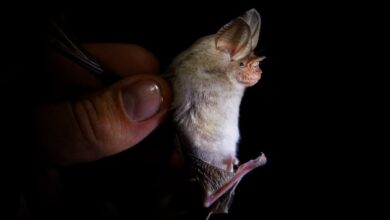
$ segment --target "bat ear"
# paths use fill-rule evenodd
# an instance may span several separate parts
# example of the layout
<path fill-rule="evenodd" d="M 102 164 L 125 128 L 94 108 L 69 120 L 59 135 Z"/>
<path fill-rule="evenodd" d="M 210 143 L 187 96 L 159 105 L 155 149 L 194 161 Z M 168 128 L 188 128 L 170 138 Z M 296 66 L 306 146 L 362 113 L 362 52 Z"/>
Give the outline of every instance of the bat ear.
<path fill-rule="evenodd" d="M 216 37 L 216 49 L 226 52 L 230 54 L 232 60 L 238 60 L 243 58 L 248 55 L 249 55 L 250 51 L 254 50 L 257 45 L 259 37 L 260 31 L 260 22 L 261 24 L 260 16 L 255 9 L 251 9 L 241 16 L 235 19 L 229 23 L 225 25 L 217 32 Z"/>
<path fill-rule="evenodd" d="M 250 9 L 252 10 L 248 10 L 242 17 L 243 20 L 249 25 L 251 33 L 251 50 L 254 50 L 256 47 L 258 43 L 260 32 L 261 22 L 261 18 L 259 14 L 256 10 L 257 9 Z"/>
<path fill-rule="evenodd" d="M 251 45 L 250 39 L 251 35 L 250 28 L 246 22 L 240 17 L 235 19 L 229 23 L 225 25 L 217 32 L 216 37 L 216 48 L 221 51 L 223 51 L 229 54 L 232 60 L 238 60 L 245 57 L 250 53 Z"/>

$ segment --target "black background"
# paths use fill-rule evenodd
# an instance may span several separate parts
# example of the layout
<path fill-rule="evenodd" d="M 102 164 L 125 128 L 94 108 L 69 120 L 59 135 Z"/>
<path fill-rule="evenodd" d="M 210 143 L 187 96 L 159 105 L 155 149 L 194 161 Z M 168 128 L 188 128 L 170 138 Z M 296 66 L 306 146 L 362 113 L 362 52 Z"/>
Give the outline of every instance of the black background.
<path fill-rule="evenodd" d="M 239 186 L 229 215 L 214 216 L 212 219 L 277 219 L 284 216 L 313 219 L 321 217 L 349 216 L 364 212 L 367 207 L 360 205 L 359 199 L 362 195 L 362 189 L 356 189 L 352 176 L 362 171 L 361 152 L 355 143 L 365 143 L 367 134 L 358 135 L 356 125 L 363 123 L 363 118 L 356 118 L 356 108 L 350 107 L 363 92 L 354 89 L 359 85 L 360 71 L 355 71 L 354 59 L 361 54 L 365 44 L 358 46 L 355 42 L 360 35 L 359 28 L 364 22 L 364 18 L 353 13 L 353 6 L 346 7 L 330 4 L 319 5 L 282 3 L 275 6 L 262 1 L 255 2 L 220 3 L 213 7 L 203 3 L 183 1 L 175 4 L 153 4 L 145 6 L 107 4 L 100 7 L 78 7 L 65 4 L 52 5 L 47 9 L 36 11 L 23 7 L 12 7 L 15 13 L 5 14 L 2 23 L 4 31 L 2 35 L 5 72 L 2 77 L 2 95 L 6 108 L 2 110 L 13 117 L 4 117 L 5 139 L 10 141 L 4 157 L 12 160 L 6 164 L 6 183 L 12 183 L 5 189 L 11 194 L 7 203 L 11 207 L 6 210 L 11 213 L 18 208 L 17 198 L 19 190 L 34 183 L 32 190 L 39 206 L 40 191 L 33 187 L 40 187 L 39 173 L 35 159 L 30 159 L 35 155 L 28 147 L 33 138 L 28 114 L 35 101 L 32 95 L 44 81 L 39 81 L 39 66 L 47 17 L 65 12 L 76 36 L 83 42 L 112 42 L 137 43 L 151 50 L 161 62 L 161 72 L 167 66 L 172 58 L 200 37 L 215 33 L 222 25 L 251 8 L 255 8 L 260 12 L 262 19 L 260 39 L 258 47 L 267 58 L 262 65 L 263 77 L 257 85 L 248 89 L 242 102 L 240 120 L 241 140 L 238 153 L 240 161 L 247 161 L 264 151 L 269 161 L 267 165 L 254 171 L 244 178 Z M 92 201 L 108 199 L 114 200 L 125 219 L 133 213 L 149 215 L 148 198 L 153 199 L 153 191 L 145 189 L 144 181 L 153 180 L 158 173 L 153 171 L 153 164 L 130 162 L 143 150 L 133 149 L 95 163 L 60 169 L 65 180 L 63 184 L 67 196 L 64 203 L 58 208 L 48 208 L 55 214 L 68 216 L 79 215 L 81 219 L 104 218 Z M 151 151 L 162 147 L 165 131 L 158 130 L 139 147 Z M 150 153 L 153 159 L 157 153 Z M 140 191 L 146 191 L 140 197 Z"/>

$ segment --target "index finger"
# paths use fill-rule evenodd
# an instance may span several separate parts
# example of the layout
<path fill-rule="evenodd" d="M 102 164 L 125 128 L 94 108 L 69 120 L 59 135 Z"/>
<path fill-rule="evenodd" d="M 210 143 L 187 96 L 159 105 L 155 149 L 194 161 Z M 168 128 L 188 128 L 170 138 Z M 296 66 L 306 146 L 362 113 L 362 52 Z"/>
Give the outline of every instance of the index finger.
<path fill-rule="evenodd" d="M 103 67 L 107 71 L 116 74 L 122 78 L 124 78 L 132 75 L 147 74 L 158 74 L 159 70 L 159 65 L 158 61 L 154 55 L 143 47 L 134 44 L 112 43 L 87 43 L 82 45 L 89 55 Z M 49 68 L 53 75 L 52 76 L 51 83 L 54 85 L 52 94 L 65 94 L 72 93 L 75 91 L 80 91 L 83 93 L 87 91 L 92 91 L 101 88 L 102 84 L 93 73 L 68 58 L 57 51 L 51 50 L 49 56 L 50 63 Z"/>
<path fill-rule="evenodd" d="M 109 71 L 117 74 L 123 77 L 140 74 L 157 74 L 159 69 L 159 64 L 155 56 L 150 52 L 144 48 L 138 45 L 132 44 L 110 43 L 87 43 L 89 44 L 84 44 L 84 48 L 96 59 L 98 63 L 102 65 L 105 69 Z"/>

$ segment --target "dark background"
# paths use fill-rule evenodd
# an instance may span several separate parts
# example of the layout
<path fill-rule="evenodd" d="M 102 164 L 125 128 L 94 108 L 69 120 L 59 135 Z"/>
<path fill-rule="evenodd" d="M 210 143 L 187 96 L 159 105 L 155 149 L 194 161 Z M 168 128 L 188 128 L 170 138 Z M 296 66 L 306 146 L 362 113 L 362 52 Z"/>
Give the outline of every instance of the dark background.
<path fill-rule="evenodd" d="M 183 2 L 170 5 L 152 4 L 145 6 L 130 6 L 109 4 L 99 7 L 74 7 L 66 4 L 52 5 L 47 9 L 34 11 L 27 8 L 13 7 L 14 13 L 4 14 L 2 39 L 5 71 L 2 77 L 2 94 L 5 114 L 10 116 L 4 118 L 5 139 L 11 142 L 3 155 L 6 169 L 6 191 L 10 194 L 7 211 L 11 213 L 18 208 L 19 189 L 24 189 L 30 192 L 36 206 L 36 215 L 55 215 L 65 216 L 69 219 L 105 219 L 104 210 L 110 207 L 96 205 L 97 201 L 110 200 L 125 220 L 134 214 L 152 216 L 154 192 L 153 184 L 144 184 L 162 174 L 152 164 L 136 158 L 148 151 L 152 159 L 158 157 L 163 144 L 169 143 L 169 137 L 163 130 L 170 125 L 164 125 L 138 147 L 95 163 L 64 168 L 60 168 L 62 197 L 54 206 L 40 206 L 41 188 L 49 187 L 51 183 L 41 179 L 41 163 L 34 158 L 35 153 L 28 148 L 34 138 L 30 123 L 29 112 L 34 104 L 33 91 L 39 90 L 45 81 L 40 81 L 39 68 L 47 19 L 53 15 L 63 13 L 68 17 L 69 25 L 81 42 L 112 42 L 137 43 L 151 50 L 161 62 L 161 72 L 167 66 L 172 58 L 200 37 L 215 33 L 220 27 L 250 8 L 256 8 L 263 18 L 258 48 L 267 58 L 262 65 L 263 77 L 257 85 L 247 90 L 241 105 L 240 126 L 242 140 L 239 147 L 239 160 L 246 161 L 263 152 L 268 156 L 268 164 L 254 171 L 244 178 L 239 186 L 229 215 L 216 216 L 211 219 L 278 219 L 282 216 L 313 219 L 320 217 L 346 216 L 364 213 L 368 208 L 357 201 L 364 195 L 362 188 L 356 189 L 352 176 L 362 173 L 361 151 L 354 143 L 365 143 L 367 133 L 358 134 L 356 126 L 366 119 L 355 117 L 356 109 L 351 107 L 359 96 L 365 94 L 355 88 L 361 83 L 358 79 L 362 70 L 356 71 L 355 58 L 360 55 L 365 45 L 355 43 L 361 32 L 357 31 L 364 22 L 364 18 L 354 15 L 353 6 L 346 7 L 330 4 L 318 5 L 281 3 L 275 6 L 262 1 L 255 3 L 242 2 L 226 3 L 215 6 L 194 2 Z"/>

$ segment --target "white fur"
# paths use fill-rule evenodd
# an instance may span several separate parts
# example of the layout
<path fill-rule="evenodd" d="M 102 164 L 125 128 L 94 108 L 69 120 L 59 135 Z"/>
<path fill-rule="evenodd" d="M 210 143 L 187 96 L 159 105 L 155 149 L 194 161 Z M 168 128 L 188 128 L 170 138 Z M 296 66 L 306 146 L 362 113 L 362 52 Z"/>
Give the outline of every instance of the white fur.
<path fill-rule="evenodd" d="M 226 160 L 230 158 L 235 158 L 239 133 L 238 124 L 239 108 L 245 87 L 235 80 L 234 68 L 229 68 L 231 61 L 228 54 L 216 50 L 214 44 L 215 40 L 213 35 L 201 39 L 197 42 L 189 49 L 178 56 L 174 61 L 172 65 L 174 67 L 171 71 L 174 76 L 172 81 L 175 95 L 173 105 L 175 112 L 175 120 L 192 145 L 204 152 L 209 152 L 214 155 L 221 155 L 217 156 L 209 157 L 210 163 L 217 164 L 222 164 Z"/>
<path fill-rule="evenodd" d="M 246 86 L 239 82 L 240 74 L 240 62 L 247 62 L 250 54 L 256 46 L 258 40 L 260 27 L 260 15 L 253 9 L 246 12 L 244 16 L 239 17 L 221 28 L 216 34 L 204 37 L 195 42 L 190 48 L 178 55 L 172 63 L 168 73 L 173 84 L 174 96 L 173 106 L 174 112 L 174 119 L 180 131 L 189 142 L 190 146 L 199 158 L 221 168 L 231 170 L 233 164 L 236 160 L 237 145 L 240 138 L 238 124 L 240 103 Z"/>

